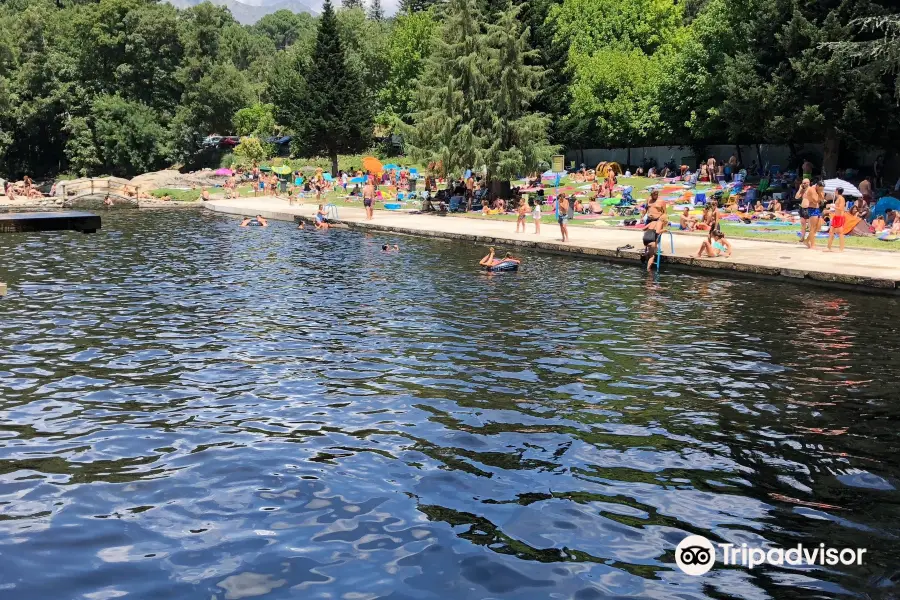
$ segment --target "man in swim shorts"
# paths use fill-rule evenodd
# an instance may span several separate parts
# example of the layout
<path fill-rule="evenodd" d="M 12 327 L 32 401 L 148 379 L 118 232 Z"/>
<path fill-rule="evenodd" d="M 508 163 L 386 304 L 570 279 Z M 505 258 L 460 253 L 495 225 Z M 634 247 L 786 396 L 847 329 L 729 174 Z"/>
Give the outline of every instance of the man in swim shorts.
<path fill-rule="evenodd" d="M 366 220 L 373 220 L 373 207 L 375 195 L 375 185 L 368 179 L 363 189 L 363 203 L 366 214 Z"/>
<path fill-rule="evenodd" d="M 815 239 L 822 221 L 822 203 L 824 199 L 824 184 L 820 181 L 813 187 L 809 187 L 804 194 L 804 198 L 808 203 L 809 225 L 809 232 L 806 238 L 805 243 L 810 250 L 815 249 Z"/>
<path fill-rule="evenodd" d="M 557 219 L 560 226 L 562 237 L 562 242 L 566 242 L 569 241 L 568 235 L 567 224 L 569 218 L 568 214 L 569 210 L 569 201 L 565 195 L 561 193 L 557 200 Z"/>
<path fill-rule="evenodd" d="M 801 202 L 799 213 L 801 224 L 801 236 L 800 243 L 805 243 L 809 216 L 809 197 L 806 195 L 810 188 L 810 179 L 804 179 L 795 195 L 795 200 L 800 200 Z"/>
<path fill-rule="evenodd" d="M 830 225 L 827 249 L 828 253 L 832 251 L 832 245 L 835 233 L 839 235 L 839 251 L 844 252 L 844 237 L 843 228 L 846 222 L 846 201 L 843 195 L 843 188 L 837 188 L 835 192 L 835 200 L 833 212 Z"/>

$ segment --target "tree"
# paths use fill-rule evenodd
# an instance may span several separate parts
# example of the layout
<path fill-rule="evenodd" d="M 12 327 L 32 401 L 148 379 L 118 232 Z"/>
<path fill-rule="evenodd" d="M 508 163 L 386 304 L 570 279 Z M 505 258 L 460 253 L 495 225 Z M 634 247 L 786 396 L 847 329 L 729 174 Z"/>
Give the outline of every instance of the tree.
<path fill-rule="evenodd" d="M 486 138 L 490 144 L 485 153 L 485 158 L 489 179 L 495 177 L 502 181 L 507 182 L 523 174 L 535 171 L 540 163 L 548 160 L 555 149 L 547 141 L 549 119 L 545 116 L 531 111 L 531 104 L 538 94 L 542 72 L 540 68 L 526 63 L 535 53 L 528 48 L 529 31 L 520 26 L 521 6 L 511 6 L 499 15 L 495 24 L 489 26 L 487 34 L 492 44 L 490 79 L 493 83 L 489 105 L 491 117 Z"/>
<path fill-rule="evenodd" d="M 311 59 L 311 72 L 316 74 L 315 85 L 298 85 L 293 89 L 277 88 L 277 102 L 282 102 L 278 115 L 279 119 L 292 128 L 297 138 L 297 143 L 304 153 L 308 155 L 324 152 L 331 158 L 333 174 L 337 173 L 339 152 L 349 153 L 361 151 L 367 147 L 372 138 L 372 116 L 370 110 L 371 100 L 358 71 L 348 67 L 336 17 L 330 0 L 326 0 L 322 12 L 314 51 Z M 299 110 L 289 111 L 289 106 L 296 106 Z M 297 82 L 300 76 L 288 78 Z M 300 62 L 296 61 L 294 66 L 300 66 Z"/>
<path fill-rule="evenodd" d="M 305 38 L 314 39 L 315 35 L 315 24 L 313 18 L 307 13 L 295 13 L 286 9 L 282 9 L 273 13 L 265 15 L 250 28 L 254 33 L 265 36 L 273 42 L 277 50 L 284 50 Z"/>
<path fill-rule="evenodd" d="M 397 17 L 388 41 L 387 56 L 388 72 L 379 94 L 379 103 L 381 110 L 378 119 L 379 124 L 386 125 L 393 124 L 396 119 L 407 119 L 409 114 L 413 109 L 415 82 L 420 76 L 430 53 L 434 34 L 437 29 L 437 22 L 431 11 L 403 13 Z"/>
<path fill-rule="evenodd" d="M 369 18 L 376 21 L 380 21 L 384 19 L 384 12 L 380 0 L 371 0 L 371 5 L 370 5 L 368 14 Z"/>
<path fill-rule="evenodd" d="M 449 0 L 435 45 L 419 83 L 416 99 L 416 109 L 412 115 L 412 126 L 402 127 L 407 147 L 411 155 L 422 162 L 440 164 L 444 173 L 459 173 L 484 163 L 485 142 L 482 137 L 489 126 L 488 102 L 490 85 L 486 68 L 486 59 L 489 49 L 483 29 L 483 19 L 476 0 Z"/>
<path fill-rule="evenodd" d="M 246 167 L 257 166 L 262 162 L 270 158 L 273 154 L 271 145 L 263 143 L 258 137 L 242 137 L 239 144 L 235 147 L 233 153 L 239 165 Z"/>
<path fill-rule="evenodd" d="M 437 0 L 401 0 L 399 7 L 399 12 L 402 14 L 408 14 L 416 12 L 422 12 L 427 10 L 437 2 Z"/>
<path fill-rule="evenodd" d="M 257 103 L 249 107 L 238 110 L 234 116 L 234 122 L 235 132 L 240 136 L 255 136 L 265 138 L 274 135 L 276 127 L 274 116 L 274 104 L 269 104 Z"/>
<path fill-rule="evenodd" d="M 157 169 L 168 153 L 165 128 L 160 124 L 158 116 L 152 109 L 143 104 L 126 100 L 118 96 L 100 96 L 95 101 L 91 111 L 92 116 L 96 151 L 104 172 L 116 175 L 131 177 L 138 173 Z"/>
<path fill-rule="evenodd" d="M 354 9 L 363 9 L 363 0 L 342 0 L 342 7 L 347 10 Z"/>

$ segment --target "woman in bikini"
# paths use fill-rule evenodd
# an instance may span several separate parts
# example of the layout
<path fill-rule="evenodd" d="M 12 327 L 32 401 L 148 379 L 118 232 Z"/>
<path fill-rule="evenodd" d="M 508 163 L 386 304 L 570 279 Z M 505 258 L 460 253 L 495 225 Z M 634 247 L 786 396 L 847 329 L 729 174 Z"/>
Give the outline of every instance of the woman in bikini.
<path fill-rule="evenodd" d="M 711 233 L 711 240 L 703 241 L 696 257 L 700 258 L 705 254 L 711 258 L 721 257 L 723 253 L 725 258 L 731 257 L 732 249 L 730 244 L 725 238 L 725 234 L 717 230 Z"/>

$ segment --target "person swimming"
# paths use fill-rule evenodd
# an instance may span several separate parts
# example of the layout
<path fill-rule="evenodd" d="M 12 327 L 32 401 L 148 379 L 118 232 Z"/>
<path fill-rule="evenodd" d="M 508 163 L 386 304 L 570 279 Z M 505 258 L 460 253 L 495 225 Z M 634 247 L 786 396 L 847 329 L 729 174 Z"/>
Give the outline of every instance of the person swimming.
<path fill-rule="evenodd" d="M 521 263 L 521 259 L 514 257 L 511 253 L 507 253 L 503 259 L 499 259 L 495 257 L 495 247 L 490 247 L 488 255 L 481 259 L 479 265 L 486 268 L 492 268 L 504 263 L 509 263 L 517 266 Z"/>
<path fill-rule="evenodd" d="M 257 215 L 255 218 L 245 217 L 241 223 L 240 222 L 240 227 L 256 226 L 267 227 L 268 223 L 266 219 L 260 215 Z"/>

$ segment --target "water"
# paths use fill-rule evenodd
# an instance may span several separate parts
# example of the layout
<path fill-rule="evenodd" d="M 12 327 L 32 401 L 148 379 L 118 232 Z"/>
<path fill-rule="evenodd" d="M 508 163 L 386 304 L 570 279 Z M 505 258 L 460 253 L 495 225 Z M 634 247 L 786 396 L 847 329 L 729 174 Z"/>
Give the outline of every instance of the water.
<path fill-rule="evenodd" d="M 896 301 L 773 283 L 723 280 L 665 272 L 657 282 L 635 269 L 531 254 L 521 273 L 488 277 L 472 267 L 485 249 L 445 242 L 337 232 L 296 231 L 288 223 L 239 230 L 234 220 L 201 212 L 113 213 L 98 234 L 0 235 L 1 275 L 12 291 L 0 311 L 0 599 L 212 598 L 452 599 L 487 598 L 900 598 L 900 472 L 898 435 Z M 869 548 L 863 566 L 716 568 L 702 578 L 685 575 L 674 566 L 674 546 L 690 532 L 718 541 Z M 380 244 L 397 241 L 402 252 L 384 256 Z"/>

